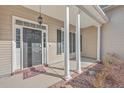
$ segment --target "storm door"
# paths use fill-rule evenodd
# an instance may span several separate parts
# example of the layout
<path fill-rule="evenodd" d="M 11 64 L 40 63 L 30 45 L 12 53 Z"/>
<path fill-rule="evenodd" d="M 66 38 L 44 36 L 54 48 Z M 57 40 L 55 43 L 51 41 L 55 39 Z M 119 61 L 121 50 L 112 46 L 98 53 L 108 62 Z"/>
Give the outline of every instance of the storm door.
<path fill-rule="evenodd" d="M 38 30 L 31 29 L 27 28 L 23 28 L 23 68 L 30 67 L 42 64 L 42 31 Z"/>

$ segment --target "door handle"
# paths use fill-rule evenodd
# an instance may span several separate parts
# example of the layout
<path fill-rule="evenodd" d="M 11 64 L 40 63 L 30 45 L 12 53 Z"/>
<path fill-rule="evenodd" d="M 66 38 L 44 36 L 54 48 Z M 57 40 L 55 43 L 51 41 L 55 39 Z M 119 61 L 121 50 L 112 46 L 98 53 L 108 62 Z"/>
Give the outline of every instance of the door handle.
<path fill-rule="evenodd" d="M 42 45 L 39 45 L 40 48 L 42 48 Z"/>

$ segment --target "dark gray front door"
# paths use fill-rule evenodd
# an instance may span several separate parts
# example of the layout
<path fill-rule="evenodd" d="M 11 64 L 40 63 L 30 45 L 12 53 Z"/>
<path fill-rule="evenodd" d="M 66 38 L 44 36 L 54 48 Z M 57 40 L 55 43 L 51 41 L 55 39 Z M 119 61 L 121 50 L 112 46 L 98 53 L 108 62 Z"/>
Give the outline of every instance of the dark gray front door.
<path fill-rule="evenodd" d="M 27 28 L 23 28 L 23 66 L 24 68 L 29 67 L 30 67 L 42 64 L 42 32 L 41 31 Z"/>

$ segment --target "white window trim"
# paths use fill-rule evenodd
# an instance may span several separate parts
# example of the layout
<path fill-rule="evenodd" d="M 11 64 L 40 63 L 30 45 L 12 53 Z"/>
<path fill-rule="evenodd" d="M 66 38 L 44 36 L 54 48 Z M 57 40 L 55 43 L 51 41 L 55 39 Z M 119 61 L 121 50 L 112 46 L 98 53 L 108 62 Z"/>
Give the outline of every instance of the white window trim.
<path fill-rule="evenodd" d="M 11 60 L 11 71 L 12 73 L 15 72 L 15 68 L 16 68 L 14 64 L 16 63 L 16 41 L 15 41 L 15 28 L 17 25 L 18 27 L 26 27 L 26 28 L 36 29 L 36 30 L 42 30 L 37 28 L 32 28 L 33 27 L 21 26 L 21 25 L 20 26 L 15 24 L 15 22 L 16 20 L 23 20 L 23 21 L 26 21 L 31 23 L 38 24 L 37 22 L 26 19 L 29 19 L 21 18 L 22 17 L 12 16 L 12 43 L 11 44 L 12 44 L 12 60 Z M 50 58 L 48 57 L 48 25 L 47 24 L 42 24 L 43 26 L 46 26 L 46 30 L 43 30 L 43 31 L 46 31 L 46 42 L 47 42 L 46 47 L 47 49 L 46 50 L 47 50 L 47 64 L 48 64 L 48 58 Z M 23 68 L 23 62 L 21 63 L 22 64 L 21 69 L 23 70 L 24 68 Z M 21 44 L 20 48 L 22 48 L 22 44 Z M 42 54 L 43 54 L 43 51 L 42 51 Z M 22 41 L 20 42 L 21 43 Z M 22 51 L 22 49 L 21 50 Z M 23 54 L 22 55 L 23 56 Z M 43 44 L 42 45 L 43 45 Z M 43 47 L 42 47 L 43 48 Z M 43 50 L 43 49 L 42 49 Z M 21 57 L 22 58 L 22 57 Z"/>

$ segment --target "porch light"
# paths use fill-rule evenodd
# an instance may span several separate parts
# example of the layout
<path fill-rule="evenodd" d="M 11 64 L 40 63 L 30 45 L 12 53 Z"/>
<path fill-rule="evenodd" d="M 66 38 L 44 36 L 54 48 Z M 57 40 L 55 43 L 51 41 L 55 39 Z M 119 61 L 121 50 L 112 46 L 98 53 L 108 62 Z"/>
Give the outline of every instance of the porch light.
<path fill-rule="evenodd" d="M 40 4 L 40 9 L 39 14 L 40 12 L 39 18 L 38 16 L 37 20 L 40 25 L 43 23 L 43 19 L 41 15 L 41 6 Z"/>
<path fill-rule="evenodd" d="M 43 17 L 42 19 L 41 14 L 38 18 L 38 23 L 41 25 L 43 22 Z"/>

